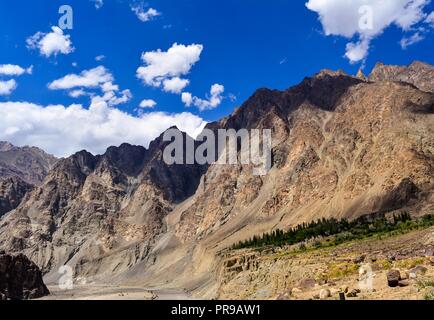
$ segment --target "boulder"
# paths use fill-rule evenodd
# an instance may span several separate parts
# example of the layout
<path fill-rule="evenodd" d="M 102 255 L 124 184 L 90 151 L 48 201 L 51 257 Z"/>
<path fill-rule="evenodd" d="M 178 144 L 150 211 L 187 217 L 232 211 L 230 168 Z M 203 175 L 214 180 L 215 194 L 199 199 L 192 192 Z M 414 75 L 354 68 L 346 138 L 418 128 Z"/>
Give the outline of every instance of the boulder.
<path fill-rule="evenodd" d="M 417 275 L 422 275 L 426 273 L 427 272 L 427 268 L 423 266 L 419 265 L 413 268 L 408 271 L 410 280 L 411 279 L 415 279 L 419 276 Z"/>
<path fill-rule="evenodd" d="M 326 299 L 331 297 L 331 291 L 328 289 L 322 289 L 319 294 L 319 298 L 322 300 Z"/>
<path fill-rule="evenodd" d="M 407 280 L 402 280 L 400 281 L 399 282 L 399 287 L 405 287 L 409 285 L 409 281 Z"/>
<path fill-rule="evenodd" d="M 363 262 L 364 262 L 364 261 L 366 257 L 365 255 L 361 255 L 361 256 L 355 258 L 353 261 L 355 264 L 359 264 Z"/>
<path fill-rule="evenodd" d="M 401 278 L 400 271 L 398 270 L 392 270 L 387 273 L 387 278 L 388 286 L 391 287 L 397 287 Z"/>
<path fill-rule="evenodd" d="M 38 266 L 28 259 L 25 255 L 21 254 L 15 256 L 2 253 L 0 256 L 0 300 L 23 300 L 39 298 L 49 294 L 49 292 L 43 281 L 42 274 Z"/>
<path fill-rule="evenodd" d="M 358 289 L 355 289 L 351 290 L 348 294 L 347 292 L 347 297 L 352 298 L 357 297 L 357 296 L 361 291 Z"/>
<path fill-rule="evenodd" d="M 299 287 L 303 289 L 310 288 L 311 288 L 315 287 L 316 283 L 316 281 L 314 279 L 310 278 L 304 278 L 306 279 L 302 279 L 299 284 Z"/>

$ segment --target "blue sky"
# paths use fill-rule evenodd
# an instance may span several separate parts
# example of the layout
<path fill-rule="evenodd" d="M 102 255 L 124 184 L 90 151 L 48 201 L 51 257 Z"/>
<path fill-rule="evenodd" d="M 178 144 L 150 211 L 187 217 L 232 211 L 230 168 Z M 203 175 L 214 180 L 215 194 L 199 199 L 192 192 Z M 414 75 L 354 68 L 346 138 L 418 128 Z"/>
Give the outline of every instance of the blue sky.
<path fill-rule="evenodd" d="M 361 66 L 368 73 L 378 60 L 388 64 L 408 64 L 414 60 L 420 60 L 433 64 L 434 45 L 432 39 L 432 29 L 427 18 L 433 10 L 433 5 L 426 1 L 418 10 L 426 15 L 408 28 L 395 24 L 387 25 L 373 35 L 369 35 L 369 50 L 363 59 L 354 64 L 345 56 L 346 44 L 363 40 L 365 35 L 356 34 L 350 39 L 341 36 L 339 31 L 328 32 L 326 19 L 318 20 L 323 8 L 313 5 L 316 9 L 310 11 L 306 6 L 307 0 L 275 0 L 271 1 L 253 0 L 231 0 L 211 1 L 203 0 L 151 1 L 105 0 L 100 8 L 95 8 L 95 1 L 85 0 L 66 1 L 46 0 L 31 1 L 23 0 L 2 0 L 0 4 L 0 64 L 20 65 L 24 68 L 33 66 L 32 72 L 15 78 L 18 86 L 9 94 L 0 96 L 0 103 L 23 102 L 44 106 L 80 104 L 86 110 L 91 102 L 89 96 L 73 98 L 67 94 L 72 90 L 49 90 L 48 84 L 69 74 L 78 74 L 102 65 L 111 73 L 115 84 L 119 86 L 118 94 L 127 89 L 132 93 L 129 101 L 111 107 L 125 112 L 134 117 L 139 117 L 144 113 L 164 112 L 169 114 L 188 113 L 207 121 L 213 121 L 229 114 L 258 88 L 264 87 L 284 89 L 301 81 L 304 77 L 315 73 L 324 68 L 337 69 L 341 68 L 354 75 Z M 194 44 L 203 46 L 200 57 L 181 78 L 190 82 L 182 91 L 204 100 L 209 99 L 211 85 L 218 84 L 224 86 L 224 92 L 219 94 L 218 104 L 203 111 L 193 105 L 189 107 L 184 104 L 179 93 L 165 92 L 162 88 L 144 84 L 137 76 L 137 69 L 145 64 L 141 59 L 141 53 L 158 50 L 167 51 L 175 43 L 187 46 Z M 38 48 L 30 49 L 25 40 L 39 32 L 46 34 L 59 22 L 58 8 L 64 4 L 70 5 L 73 10 L 73 30 L 64 30 L 64 35 L 68 35 L 74 50 L 68 54 L 58 53 L 45 57 Z M 54 142 L 41 141 L 54 138 L 48 135 L 38 135 L 37 129 L 27 131 L 16 124 L 0 127 L 0 139 L 7 139 L 18 144 L 37 144 L 58 155 L 67 154 L 77 147 L 87 147 L 99 153 L 105 145 L 119 142 L 110 138 L 82 144 L 84 136 L 67 148 L 61 148 Z M 131 8 L 141 8 L 143 13 L 152 8 L 160 14 L 147 21 L 141 21 Z M 402 50 L 399 42 L 404 38 L 414 36 L 417 32 L 419 41 Z M 152 99 L 158 104 L 152 109 L 138 108 L 143 99 Z M 138 141 L 126 134 L 123 138 L 133 143 Z M 101 55 L 106 57 L 99 62 L 94 58 Z M 7 81 L 9 77 L 1 76 L 0 80 Z M 342 21 L 343 29 L 348 22 Z M 93 148 L 93 144 L 103 145 Z"/>

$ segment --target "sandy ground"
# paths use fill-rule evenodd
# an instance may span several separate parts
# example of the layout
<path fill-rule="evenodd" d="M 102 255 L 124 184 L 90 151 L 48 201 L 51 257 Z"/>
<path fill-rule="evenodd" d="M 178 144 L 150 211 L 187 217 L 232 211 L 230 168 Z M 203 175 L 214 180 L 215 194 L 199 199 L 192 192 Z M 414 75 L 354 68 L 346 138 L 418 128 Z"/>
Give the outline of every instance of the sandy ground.
<path fill-rule="evenodd" d="M 76 286 L 71 290 L 63 290 L 58 287 L 60 286 L 48 286 L 51 294 L 39 300 L 192 300 L 193 298 L 189 293 L 178 290 L 174 290 L 168 289 L 160 290 L 149 288 L 115 286 L 101 285 L 90 285 L 82 285 Z"/>

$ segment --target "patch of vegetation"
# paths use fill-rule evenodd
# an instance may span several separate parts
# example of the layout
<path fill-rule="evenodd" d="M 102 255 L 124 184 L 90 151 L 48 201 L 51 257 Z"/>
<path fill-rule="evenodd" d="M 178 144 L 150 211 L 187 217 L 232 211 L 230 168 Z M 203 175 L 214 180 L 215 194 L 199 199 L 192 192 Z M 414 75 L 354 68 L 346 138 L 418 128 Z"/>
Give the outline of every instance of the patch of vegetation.
<path fill-rule="evenodd" d="M 391 262 L 390 261 L 385 259 L 382 259 L 377 261 L 376 260 L 375 264 L 380 267 L 380 268 L 384 270 L 388 270 L 392 269 L 392 265 L 393 266 Z"/>
<path fill-rule="evenodd" d="M 427 280 L 423 281 L 419 281 L 418 283 L 418 287 L 421 289 L 425 289 L 427 290 L 424 295 L 424 299 L 426 300 L 430 300 L 430 301 L 434 300 L 434 280 Z"/>
<path fill-rule="evenodd" d="M 300 248 L 302 251 L 306 250 L 305 241 L 318 238 L 323 238 L 333 236 L 333 239 L 328 239 L 324 244 L 317 240 L 313 243 L 315 248 L 335 246 L 349 241 L 361 239 L 372 236 L 396 235 L 406 233 L 413 230 L 430 227 L 434 225 L 434 215 L 427 215 L 418 219 L 412 219 L 408 212 L 404 212 L 387 219 L 384 215 L 375 217 L 369 216 L 364 216 L 352 221 L 345 219 L 340 220 L 334 219 L 323 219 L 309 223 L 304 223 L 286 231 L 278 229 L 260 236 L 255 236 L 249 240 L 243 241 L 233 245 L 232 249 L 236 250 L 246 248 L 260 248 L 268 246 L 280 246 L 291 245 L 301 243 Z"/>
<path fill-rule="evenodd" d="M 327 274 L 327 278 L 336 279 L 347 277 L 349 275 L 357 274 L 359 270 L 359 266 L 357 264 L 350 262 L 340 262 L 342 263 L 338 263 L 329 265 Z"/>
<path fill-rule="evenodd" d="M 425 292 L 424 299 L 425 300 L 433 301 L 434 299 L 434 288 L 431 288 L 426 294 Z"/>
<path fill-rule="evenodd" d="M 423 265 L 425 263 L 426 259 L 427 258 L 421 257 L 417 257 L 415 258 L 408 259 L 404 260 L 401 260 L 396 262 L 396 267 L 404 269 L 410 269 L 415 267 L 419 265 Z"/>
<path fill-rule="evenodd" d="M 428 280 L 424 281 L 419 281 L 418 283 L 418 287 L 422 289 L 429 288 L 434 288 L 434 280 Z"/>

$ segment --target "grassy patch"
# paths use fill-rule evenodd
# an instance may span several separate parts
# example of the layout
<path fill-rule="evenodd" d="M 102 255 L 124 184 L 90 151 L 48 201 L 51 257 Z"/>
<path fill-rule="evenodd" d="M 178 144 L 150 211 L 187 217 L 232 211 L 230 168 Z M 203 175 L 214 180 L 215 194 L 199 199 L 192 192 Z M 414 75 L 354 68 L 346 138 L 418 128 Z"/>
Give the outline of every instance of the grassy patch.
<path fill-rule="evenodd" d="M 424 299 L 424 300 L 428 300 L 433 301 L 434 299 L 434 288 L 431 288 L 426 294 L 425 292 Z"/>
<path fill-rule="evenodd" d="M 404 269 L 410 269 L 415 267 L 419 265 L 423 265 L 426 261 L 426 258 L 422 257 L 415 257 L 417 258 L 413 258 L 404 260 L 400 260 L 395 263 L 396 267 Z"/>
<path fill-rule="evenodd" d="M 329 279 L 338 279 L 346 277 L 350 275 L 352 275 L 357 274 L 359 270 L 359 266 L 357 264 L 350 262 L 342 262 L 340 263 L 335 263 L 331 264 L 328 266 L 327 277 Z"/>

